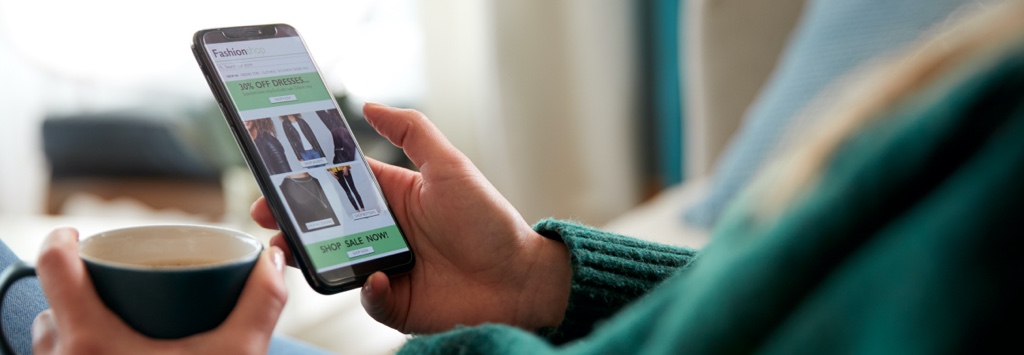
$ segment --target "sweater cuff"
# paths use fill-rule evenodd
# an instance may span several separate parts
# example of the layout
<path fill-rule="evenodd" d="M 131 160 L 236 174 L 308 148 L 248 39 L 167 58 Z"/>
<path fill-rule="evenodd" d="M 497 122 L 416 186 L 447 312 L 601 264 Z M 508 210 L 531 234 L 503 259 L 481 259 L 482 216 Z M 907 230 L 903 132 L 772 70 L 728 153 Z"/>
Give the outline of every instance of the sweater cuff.
<path fill-rule="evenodd" d="M 558 327 L 541 329 L 537 333 L 555 344 L 561 344 L 588 335 L 597 322 L 608 318 L 629 303 L 639 298 L 667 278 L 688 266 L 697 254 L 696 250 L 659 244 L 614 234 L 571 222 L 546 219 L 533 226 L 536 231 L 547 238 L 563 242 L 569 250 L 572 273 L 572 281 L 567 310 L 563 321 Z"/>

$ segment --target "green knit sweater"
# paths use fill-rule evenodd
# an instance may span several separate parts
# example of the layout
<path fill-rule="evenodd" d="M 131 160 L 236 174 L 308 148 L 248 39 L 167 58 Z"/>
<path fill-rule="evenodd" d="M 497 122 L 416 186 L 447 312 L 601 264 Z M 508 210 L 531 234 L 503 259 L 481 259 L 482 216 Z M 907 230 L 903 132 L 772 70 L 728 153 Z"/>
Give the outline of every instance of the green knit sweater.
<path fill-rule="evenodd" d="M 564 242 L 569 249 L 573 276 L 568 306 L 563 323 L 556 328 L 539 330 L 532 334 L 517 328 L 495 324 L 476 327 L 462 327 L 440 336 L 420 336 L 413 339 L 402 349 L 402 353 L 416 354 L 421 353 L 531 353 L 542 350 L 549 351 L 556 345 L 565 343 L 588 335 L 597 324 L 619 312 L 623 307 L 647 294 L 666 279 L 686 268 L 697 255 L 697 251 L 648 242 L 622 236 L 566 221 L 546 220 L 536 224 L 535 229 L 546 237 Z M 503 344 L 490 344 L 492 340 Z"/>
<path fill-rule="evenodd" d="M 564 241 L 570 251 L 573 274 L 568 310 L 563 325 L 534 332 L 497 324 L 458 328 L 442 334 L 412 337 L 401 353 L 440 353 L 532 354 L 553 353 L 651 354 L 706 353 L 908 354 L 1021 352 L 1018 339 L 1024 328 L 1024 204 L 1024 45 L 1017 44 L 999 54 L 975 58 L 888 111 L 886 117 L 857 131 L 834 153 L 816 181 L 779 216 L 767 220 L 755 217 L 750 194 L 745 194 L 720 221 L 710 244 L 699 253 L 618 236 L 572 223 L 547 220 L 535 226 L 542 235 Z"/>

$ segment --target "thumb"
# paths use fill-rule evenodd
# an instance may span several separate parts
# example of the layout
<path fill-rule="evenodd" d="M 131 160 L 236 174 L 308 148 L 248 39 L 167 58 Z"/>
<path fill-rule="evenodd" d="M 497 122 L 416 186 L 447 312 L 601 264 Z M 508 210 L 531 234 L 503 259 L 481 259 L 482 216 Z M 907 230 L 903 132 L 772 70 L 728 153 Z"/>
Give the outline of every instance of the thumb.
<path fill-rule="evenodd" d="M 402 148 L 411 161 L 422 170 L 428 161 L 443 161 L 449 163 L 465 163 L 468 159 L 452 145 L 438 128 L 424 115 L 417 111 L 409 109 L 399 109 L 375 103 L 366 103 L 362 109 L 367 120 L 377 131 L 397 147 Z"/>
<path fill-rule="evenodd" d="M 283 277 L 284 254 L 282 250 L 275 246 L 271 246 L 262 254 L 251 272 L 234 309 L 229 316 L 219 328 L 231 331 L 253 329 L 265 334 L 268 340 L 287 300 L 287 292 Z"/>
<path fill-rule="evenodd" d="M 105 306 L 99 298 L 78 252 L 78 231 L 71 228 L 58 228 L 46 237 L 41 251 L 37 260 L 36 267 L 41 286 L 54 313 L 59 315 L 66 324 L 75 324 L 80 322 L 84 324 L 95 323 L 102 319 L 110 320 L 114 317 Z"/>
<path fill-rule="evenodd" d="M 390 286 L 390 281 L 385 273 L 378 271 L 369 277 L 363 287 L 361 293 L 361 302 L 364 309 L 372 318 L 381 323 L 401 331 L 401 326 L 397 322 L 397 312 L 395 308 L 395 297 Z"/>

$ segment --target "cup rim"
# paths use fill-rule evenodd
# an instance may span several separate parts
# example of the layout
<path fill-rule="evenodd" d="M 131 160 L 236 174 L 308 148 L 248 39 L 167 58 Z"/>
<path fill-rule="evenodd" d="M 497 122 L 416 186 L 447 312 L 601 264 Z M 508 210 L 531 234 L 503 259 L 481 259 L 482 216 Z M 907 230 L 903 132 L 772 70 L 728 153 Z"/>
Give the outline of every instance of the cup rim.
<path fill-rule="evenodd" d="M 197 224 L 181 223 L 171 223 L 169 224 L 148 224 L 110 229 L 95 233 L 80 241 L 78 255 L 84 261 L 109 267 L 138 271 L 153 272 L 173 272 L 206 270 L 239 264 L 249 263 L 258 258 L 264 248 L 263 244 L 256 238 L 250 234 L 239 230 L 223 227 Z M 140 229 L 158 228 L 156 227 L 171 228 L 192 228 L 210 231 L 227 232 L 233 236 L 245 241 L 254 246 L 253 250 L 241 256 L 215 263 L 176 267 L 156 267 L 99 259 L 82 253 L 82 246 L 97 237 L 102 238 L 103 235 Z"/>

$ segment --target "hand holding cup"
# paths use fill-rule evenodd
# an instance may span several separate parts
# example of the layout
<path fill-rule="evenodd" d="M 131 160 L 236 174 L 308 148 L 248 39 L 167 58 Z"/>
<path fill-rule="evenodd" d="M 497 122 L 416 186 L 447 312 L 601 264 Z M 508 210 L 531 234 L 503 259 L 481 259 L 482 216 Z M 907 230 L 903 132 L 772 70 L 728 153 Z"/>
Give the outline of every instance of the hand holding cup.
<path fill-rule="evenodd" d="M 73 229 L 57 229 L 46 239 L 37 263 L 40 282 L 51 308 L 38 316 L 33 327 L 33 340 L 36 353 L 94 350 L 101 353 L 122 352 L 144 352 L 173 349 L 216 352 L 220 350 L 265 352 L 274 326 L 287 297 L 281 273 L 283 254 L 273 246 L 268 253 L 261 253 L 262 245 L 253 238 L 242 233 L 213 227 L 191 226 L 147 226 L 137 230 L 125 229 L 105 232 L 78 242 L 78 233 Z M 12 265 L 4 275 L 33 273 L 11 271 L 21 266 Z M 158 340 L 154 338 L 178 338 L 174 341 Z M 3 279 L 4 289 L 13 280 Z M 171 242 L 157 240 L 179 238 Z"/>

